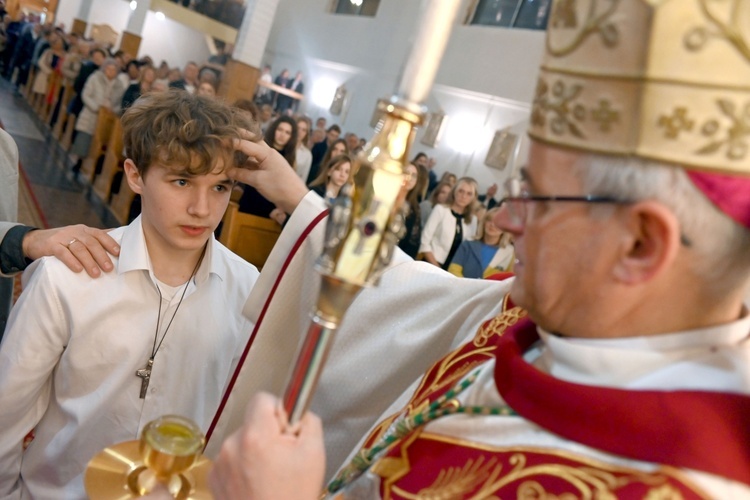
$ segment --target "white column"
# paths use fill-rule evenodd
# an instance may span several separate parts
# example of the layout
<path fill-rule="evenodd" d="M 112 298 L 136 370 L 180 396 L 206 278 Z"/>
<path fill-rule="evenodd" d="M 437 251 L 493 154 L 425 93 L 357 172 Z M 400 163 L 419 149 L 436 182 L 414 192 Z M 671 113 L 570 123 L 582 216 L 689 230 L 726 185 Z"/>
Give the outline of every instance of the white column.
<path fill-rule="evenodd" d="M 151 4 L 151 0 L 133 0 L 131 3 L 131 8 L 135 2 L 135 9 L 131 11 L 125 31 L 135 35 L 142 36 L 147 15 Z"/>
<path fill-rule="evenodd" d="M 234 51 L 232 55 L 233 59 L 259 69 L 265 51 L 279 0 L 247 0 L 245 13 L 236 41 Z"/>
<path fill-rule="evenodd" d="M 91 10 L 94 0 L 82 0 L 79 4 L 78 13 L 76 18 L 80 20 L 88 23 Z"/>

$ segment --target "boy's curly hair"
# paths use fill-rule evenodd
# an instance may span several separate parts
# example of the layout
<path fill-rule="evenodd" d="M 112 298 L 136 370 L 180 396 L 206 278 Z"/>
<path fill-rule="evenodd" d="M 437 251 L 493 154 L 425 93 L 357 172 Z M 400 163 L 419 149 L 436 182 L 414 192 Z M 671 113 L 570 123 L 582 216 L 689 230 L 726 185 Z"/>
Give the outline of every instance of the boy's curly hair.
<path fill-rule="evenodd" d="M 164 92 L 150 93 L 141 97 L 124 114 L 121 119 L 126 156 L 133 161 L 140 174 L 144 176 L 150 166 L 156 162 L 191 175 L 203 175 L 213 172 L 217 166 L 223 167 L 238 166 L 246 161 L 243 155 L 234 153 L 233 140 L 241 138 L 240 129 L 245 129 L 260 138 L 259 127 L 247 114 L 216 99 L 193 95 L 183 90 L 174 90 Z"/>

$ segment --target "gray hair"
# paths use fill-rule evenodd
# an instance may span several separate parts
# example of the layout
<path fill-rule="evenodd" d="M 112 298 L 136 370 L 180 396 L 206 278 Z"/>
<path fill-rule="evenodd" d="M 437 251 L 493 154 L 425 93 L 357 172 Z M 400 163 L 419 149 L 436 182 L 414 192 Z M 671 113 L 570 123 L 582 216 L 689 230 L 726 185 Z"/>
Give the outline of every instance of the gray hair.
<path fill-rule="evenodd" d="M 656 200 L 671 209 L 679 223 L 683 235 L 691 242 L 690 249 L 695 256 L 692 272 L 703 280 L 706 285 L 717 292 L 724 292 L 746 286 L 750 270 L 750 231 L 717 209 L 708 199 L 690 180 L 683 169 L 666 163 L 630 157 L 619 157 L 594 154 L 585 154 L 578 163 L 578 171 L 586 193 L 633 201 Z"/>
<path fill-rule="evenodd" d="M 99 69 L 100 69 L 103 73 L 107 66 L 115 66 L 119 72 L 120 68 L 120 67 L 116 60 L 108 57 L 102 63 Z"/>

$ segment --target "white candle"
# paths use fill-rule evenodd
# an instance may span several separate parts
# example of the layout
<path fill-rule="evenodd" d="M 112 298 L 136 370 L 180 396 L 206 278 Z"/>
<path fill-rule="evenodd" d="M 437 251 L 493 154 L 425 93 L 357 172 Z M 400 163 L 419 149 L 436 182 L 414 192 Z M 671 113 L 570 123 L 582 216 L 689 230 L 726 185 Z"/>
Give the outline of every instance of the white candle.
<path fill-rule="evenodd" d="M 403 69 L 398 89 L 398 98 L 415 103 L 421 103 L 425 101 L 429 93 L 458 13 L 462 0 L 422 0 L 420 21 L 412 47 Z"/>

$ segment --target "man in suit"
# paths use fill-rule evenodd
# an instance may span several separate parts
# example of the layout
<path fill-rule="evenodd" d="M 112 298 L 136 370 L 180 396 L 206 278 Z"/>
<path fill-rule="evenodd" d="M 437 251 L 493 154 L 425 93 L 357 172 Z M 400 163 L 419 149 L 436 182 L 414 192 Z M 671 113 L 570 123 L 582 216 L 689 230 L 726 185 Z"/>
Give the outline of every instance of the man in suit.
<path fill-rule="evenodd" d="M 169 83 L 169 87 L 185 90 L 192 94 L 196 91 L 199 84 L 199 68 L 196 62 L 190 61 L 185 66 L 181 79 Z"/>
<path fill-rule="evenodd" d="M 292 100 L 288 96 L 275 92 L 274 95 L 274 110 L 280 113 L 289 108 L 290 104 L 287 100 Z M 288 89 L 291 82 L 289 70 L 285 69 L 274 79 L 274 84 Z"/>
<path fill-rule="evenodd" d="M 289 89 L 300 94 L 304 94 L 304 83 L 302 80 L 302 72 L 298 71 L 295 76 L 294 80 L 291 81 L 288 86 Z M 291 102 L 287 102 L 295 114 L 299 108 L 300 100 L 285 96 Z M 285 111 L 287 110 L 283 110 L 282 113 Z M 286 108 L 289 109 L 289 107 Z"/>

